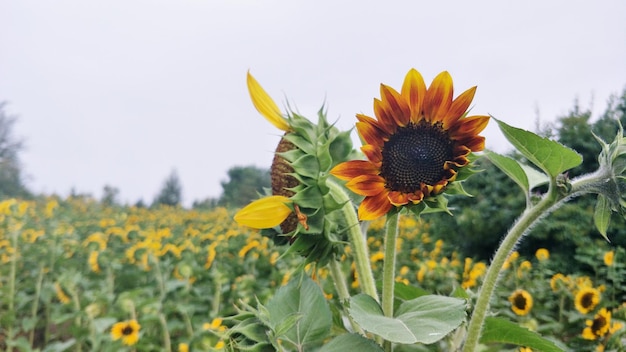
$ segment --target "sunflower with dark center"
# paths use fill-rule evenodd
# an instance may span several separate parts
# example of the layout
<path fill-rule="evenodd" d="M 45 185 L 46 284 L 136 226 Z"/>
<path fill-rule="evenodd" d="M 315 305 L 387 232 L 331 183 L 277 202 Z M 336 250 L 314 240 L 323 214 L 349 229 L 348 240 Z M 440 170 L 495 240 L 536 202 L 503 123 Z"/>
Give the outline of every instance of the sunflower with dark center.
<path fill-rule="evenodd" d="M 136 344 L 139 339 L 139 335 L 140 325 L 136 320 L 130 320 L 128 321 L 120 322 L 113 325 L 111 329 L 111 336 L 113 340 L 122 339 L 122 344 L 129 346 Z"/>
<path fill-rule="evenodd" d="M 532 308 L 533 304 L 533 299 L 529 292 L 522 289 L 518 289 L 510 295 L 508 299 L 511 304 L 511 308 L 515 314 L 523 316 L 528 314 Z"/>
<path fill-rule="evenodd" d="M 583 287 L 576 293 L 574 303 L 577 310 L 582 314 L 586 314 L 592 311 L 597 306 L 601 299 L 600 292 L 598 289 L 591 287 Z"/>
<path fill-rule="evenodd" d="M 610 331 L 611 323 L 611 313 L 605 308 L 603 308 L 595 315 L 593 320 L 586 320 L 586 327 L 583 331 L 582 336 L 584 339 L 593 340 L 597 339 L 606 335 Z"/>
<path fill-rule="evenodd" d="M 355 193 L 365 197 L 359 208 L 359 219 L 364 220 L 373 220 L 387 213 L 394 207 L 416 204 L 429 200 L 446 191 L 450 184 L 457 179 L 460 170 L 470 165 L 469 154 L 484 150 L 485 137 L 477 135 L 487 126 L 489 116 L 467 116 L 467 110 L 473 99 L 476 87 L 470 88 L 453 100 L 453 82 L 448 72 L 441 72 L 427 88 L 419 72 L 413 69 L 407 73 L 400 93 L 388 86 L 381 84 L 381 99 L 373 100 L 376 119 L 358 113 L 356 127 L 365 144 L 361 149 L 368 160 L 351 160 L 338 165 L 331 170 L 332 175 L 347 181 L 346 186 Z"/>

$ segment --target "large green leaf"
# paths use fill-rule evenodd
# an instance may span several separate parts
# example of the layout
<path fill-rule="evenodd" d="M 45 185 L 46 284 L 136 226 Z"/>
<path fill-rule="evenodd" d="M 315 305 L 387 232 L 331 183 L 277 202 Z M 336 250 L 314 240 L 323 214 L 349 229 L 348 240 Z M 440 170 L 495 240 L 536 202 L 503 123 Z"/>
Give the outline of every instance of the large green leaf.
<path fill-rule="evenodd" d="M 510 126 L 503 122 L 494 118 L 504 135 L 515 148 L 530 161 L 551 177 L 555 177 L 563 172 L 579 165 L 582 161 L 582 156 L 575 151 L 555 141 L 544 138 L 528 131 Z"/>
<path fill-rule="evenodd" d="M 529 192 L 529 182 L 528 178 L 526 174 L 519 163 L 516 160 L 487 150 L 486 155 L 492 163 L 513 180 L 517 184 L 521 187 L 525 194 Z"/>
<path fill-rule="evenodd" d="M 371 352 L 381 352 L 384 350 L 373 341 L 359 335 L 355 334 L 342 334 L 333 339 L 322 347 L 318 352 L 327 352 L 348 351 Z"/>
<path fill-rule="evenodd" d="M 302 346 L 322 340 L 328 336 L 332 323 L 332 314 L 320 287 L 307 276 L 302 277 L 298 276 L 290 281 L 286 286 L 280 288 L 267 305 L 271 328 L 277 334 L 276 338 L 293 343 L 296 346 Z"/>
<path fill-rule="evenodd" d="M 603 195 L 599 193 L 597 201 L 594 212 L 594 223 L 597 229 L 608 242 L 607 230 L 609 226 L 611 214 L 610 201 Z"/>
<path fill-rule="evenodd" d="M 529 330 L 503 318 L 486 317 L 484 328 L 480 340 L 482 344 L 495 343 L 512 344 L 525 347 L 530 347 L 533 351 L 554 352 L 562 352 L 563 350 L 550 341 L 545 339 L 535 332 Z"/>
<path fill-rule="evenodd" d="M 429 344 L 440 340 L 462 323 L 465 317 L 465 300 L 435 295 L 427 295 L 402 303 L 396 313 L 396 318 L 385 317 L 379 304 L 369 295 L 361 294 L 351 298 L 349 312 L 353 319 L 365 330 L 379 336 L 393 343 L 406 344 L 422 343 Z"/>

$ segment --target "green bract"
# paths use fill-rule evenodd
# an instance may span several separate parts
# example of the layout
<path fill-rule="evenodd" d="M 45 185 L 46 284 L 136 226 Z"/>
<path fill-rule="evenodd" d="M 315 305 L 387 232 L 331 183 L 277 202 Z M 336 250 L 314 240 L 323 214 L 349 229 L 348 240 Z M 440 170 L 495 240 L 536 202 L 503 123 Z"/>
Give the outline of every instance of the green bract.
<path fill-rule="evenodd" d="M 278 228 L 267 229 L 262 232 L 274 238 L 278 236 L 290 239 L 292 244 L 288 252 L 296 252 L 306 257 L 308 262 L 318 262 L 323 265 L 333 256 L 342 252 L 344 245 L 344 236 L 347 226 L 343 216 L 338 216 L 346 201 L 337 201 L 343 198 L 333 194 L 327 183 L 330 169 L 339 163 L 348 160 L 353 152 L 352 142 L 350 136 L 350 131 L 341 132 L 333 125 L 328 123 L 323 107 L 318 113 L 318 123 L 314 124 L 304 117 L 295 113 L 289 113 L 288 120 L 291 130 L 282 137 L 293 144 L 295 148 L 277 154 L 286 160 L 294 171 L 286 175 L 294 177 L 298 182 L 298 186 L 286 189 L 294 193 L 290 198 L 299 209 L 300 213 L 306 216 L 306 224 L 300 223 L 295 229 L 285 234 Z"/>

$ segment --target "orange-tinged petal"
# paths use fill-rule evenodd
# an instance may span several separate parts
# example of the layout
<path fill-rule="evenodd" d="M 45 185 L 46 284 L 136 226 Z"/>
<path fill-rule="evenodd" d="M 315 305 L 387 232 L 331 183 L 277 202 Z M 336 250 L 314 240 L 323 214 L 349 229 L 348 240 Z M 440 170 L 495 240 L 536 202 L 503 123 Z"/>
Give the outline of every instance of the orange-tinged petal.
<path fill-rule="evenodd" d="M 387 112 L 387 114 L 392 116 L 393 120 L 395 121 L 395 125 L 403 127 L 407 125 L 410 119 L 411 113 L 409 106 L 403 97 L 397 91 L 390 87 L 382 84 L 380 90 L 383 106 Z"/>
<path fill-rule="evenodd" d="M 410 107 L 411 113 L 410 119 L 413 123 L 417 123 L 422 119 L 423 105 L 426 93 L 426 86 L 422 76 L 417 70 L 411 69 L 406 76 L 402 87 L 401 94 L 408 102 Z"/>
<path fill-rule="evenodd" d="M 478 115 L 464 118 L 458 121 L 456 125 L 450 130 L 450 134 L 453 139 L 462 139 L 467 136 L 474 136 L 481 132 L 487 125 L 489 121 L 490 116 L 482 116 Z"/>
<path fill-rule="evenodd" d="M 393 205 L 389 201 L 387 192 L 382 192 L 375 196 L 370 197 L 366 197 L 361 203 L 358 210 L 358 216 L 360 220 L 374 220 L 384 215 L 390 211 Z"/>
<path fill-rule="evenodd" d="M 292 211 L 290 207 L 286 205 L 292 202 L 290 199 L 286 197 L 276 195 L 263 198 L 254 201 L 240 210 L 235 214 L 234 219 L 238 224 L 249 227 L 259 229 L 270 228 L 281 224 L 288 216 Z"/>
<path fill-rule="evenodd" d="M 393 116 L 387 107 L 386 107 L 384 102 L 380 100 L 375 98 L 374 101 L 374 112 L 378 120 L 378 124 L 381 129 L 388 134 L 392 134 L 396 132 L 397 126 Z"/>
<path fill-rule="evenodd" d="M 414 204 L 416 204 L 420 203 L 423 199 L 424 198 L 424 194 L 420 191 L 415 191 L 415 192 L 408 195 L 409 200 Z"/>
<path fill-rule="evenodd" d="M 409 198 L 408 194 L 402 192 L 396 191 L 390 191 L 388 196 L 389 202 L 395 206 L 400 206 L 408 204 L 409 200 Z"/>
<path fill-rule="evenodd" d="M 247 77 L 247 84 L 250 96 L 254 106 L 266 119 L 276 127 L 286 132 L 291 130 L 287 120 L 282 115 L 281 111 L 273 100 L 261 86 L 248 70 Z"/>
<path fill-rule="evenodd" d="M 381 149 L 377 146 L 372 145 L 370 144 L 366 144 L 361 147 L 361 150 L 367 158 L 370 161 L 378 167 L 380 167 L 382 163 L 382 156 Z"/>
<path fill-rule="evenodd" d="M 385 180 L 381 176 L 375 175 L 361 175 L 354 178 L 346 183 L 346 187 L 353 191 L 354 193 L 365 196 L 374 196 L 380 193 L 385 191 Z"/>
<path fill-rule="evenodd" d="M 476 85 L 464 92 L 460 95 L 453 101 L 447 114 L 444 120 L 444 127 L 448 128 L 453 125 L 456 121 L 464 115 L 469 107 L 474 97 L 476 90 Z"/>
<path fill-rule="evenodd" d="M 428 88 L 424 102 L 424 116 L 426 120 L 432 123 L 442 121 L 443 118 L 447 113 L 452 103 L 453 91 L 453 82 L 451 76 L 447 71 L 443 71 L 435 77 L 429 88 Z"/>
<path fill-rule="evenodd" d="M 385 138 L 390 135 L 382 129 L 377 121 L 367 116 L 363 115 L 357 115 L 359 122 L 356 123 L 356 127 L 359 134 L 362 139 L 368 144 L 382 146 L 384 142 Z"/>
<path fill-rule="evenodd" d="M 339 164 L 334 167 L 330 172 L 331 174 L 340 179 L 345 180 L 350 180 L 356 177 L 363 175 L 378 175 L 379 171 L 378 167 L 369 161 L 365 160 L 351 160 Z"/>
<path fill-rule="evenodd" d="M 476 136 L 466 140 L 463 140 L 463 145 L 464 145 L 470 149 L 471 151 L 475 152 L 484 150 L 485 144 L 485 137 L 481 136 Z"/>

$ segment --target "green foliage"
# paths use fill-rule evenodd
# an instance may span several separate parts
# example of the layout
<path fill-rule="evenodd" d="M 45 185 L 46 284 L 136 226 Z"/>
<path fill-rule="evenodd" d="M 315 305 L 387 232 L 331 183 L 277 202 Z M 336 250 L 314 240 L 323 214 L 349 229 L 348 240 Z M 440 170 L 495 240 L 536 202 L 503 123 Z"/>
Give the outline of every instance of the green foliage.
<path fill-rule="evenodd" d="M 218 201 L 218 205 L 234 207 L 241 207 L 258 198 L 259 194 L 263 193 L 263 189 L 271 186 L 270 174 L 268 169 L 264 169 L 253 166 L 236 166 L 228 169 L 228 180 L 221 183 L 223 191 L 221 196 Z"/>
<path fill-rule="evenodd" d="M 19 158 L 19 154 L 23 147 L 23 142 L 15 137 L 13 129 L 16 121 L 16 117 L 10 116 L 5 110 L 6 103 L 0 101 L 0 199 L 14 197 L 19 197 L 23 198 L 32 196 L 26 188 L 23 181 L 22 169 Z"/>
<path fill-rule="evenodd" d="M 394 343 L 403 344 L 413 344 L 418 343 L 431 344 L 440 340 L 457 327 L 465 320 L 465 300 L 449 297 L 434 295 L 426 295 L 401 303 L 394 318 L 384 316 L 381 306 L 371 296 L 364 294 L 360 294 L 351 298 L 349 311 L 352 318 L 364 329 Z"/>
<path fill-rule="evenodd" d="M 182 198 L 182 186 L 179 178 L 177 173 L 174 169 L 165 181 L 161 190 L 154 200 L 153 205 L 161 205 L 176 206 L 181 204 Z"/>

